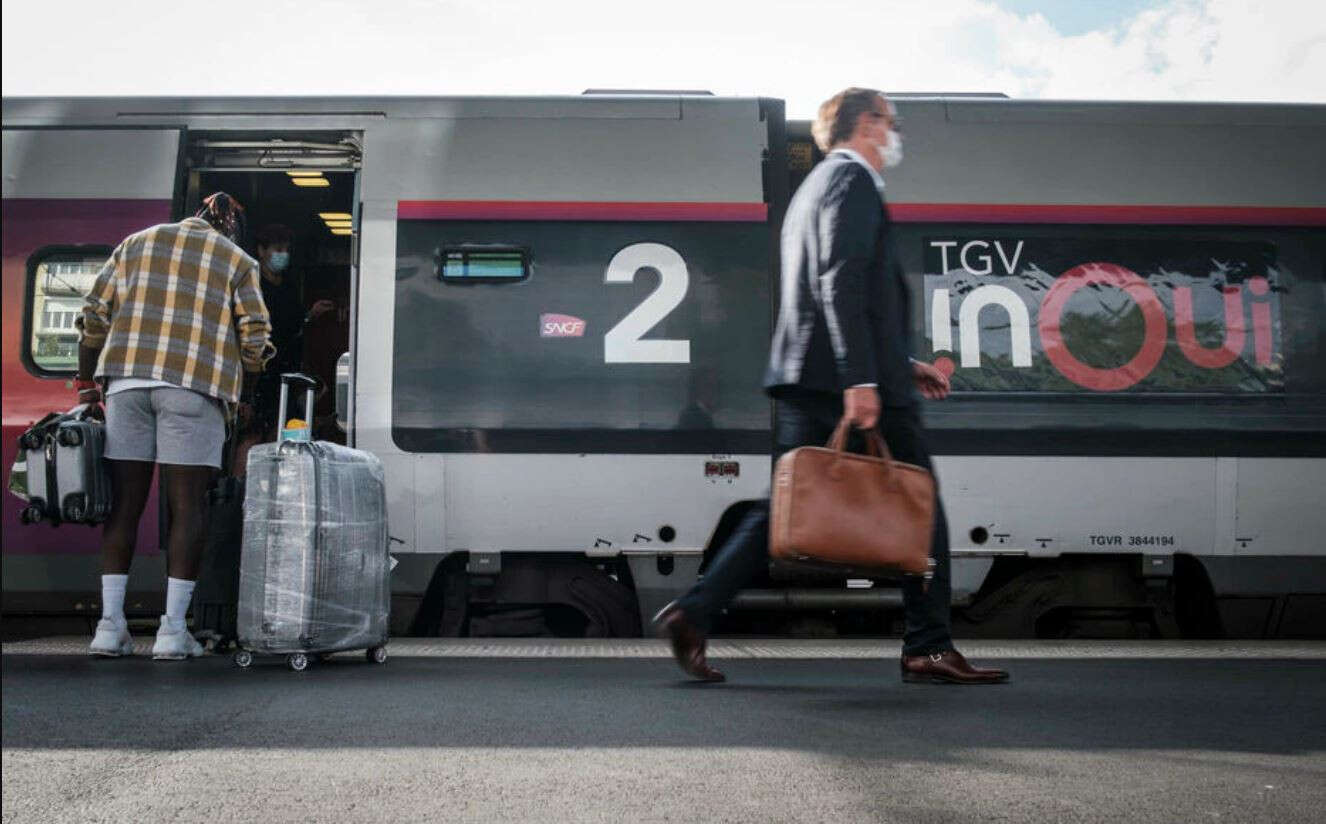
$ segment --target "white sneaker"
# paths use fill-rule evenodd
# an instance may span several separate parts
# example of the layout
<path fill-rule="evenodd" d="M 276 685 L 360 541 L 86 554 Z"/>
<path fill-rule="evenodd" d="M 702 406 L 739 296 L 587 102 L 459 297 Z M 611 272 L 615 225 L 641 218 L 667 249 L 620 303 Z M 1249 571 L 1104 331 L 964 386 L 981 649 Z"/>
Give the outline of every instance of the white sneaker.
<path fill-rule="evenodd" d="M 201 657 L 204 653 L 204 648 L 188 631 L 186 625 L 175 626 L 163 614 L 152 652 L 153 660 L 183 660 L 193 657 Z"/>
<path fill-rule="evenodd" d="M 133 654 L 133 643 L 125 621 L 102 617 L 98 622 L 94 636 L 89 648 L 89 655 L 104 657 L 119 657 Z"/>

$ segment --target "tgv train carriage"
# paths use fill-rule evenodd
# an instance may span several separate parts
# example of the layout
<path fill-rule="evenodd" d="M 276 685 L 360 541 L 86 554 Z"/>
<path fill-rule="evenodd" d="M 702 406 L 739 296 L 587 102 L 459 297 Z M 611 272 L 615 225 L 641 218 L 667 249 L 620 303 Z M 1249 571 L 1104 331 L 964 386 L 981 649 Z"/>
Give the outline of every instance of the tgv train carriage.
<path fill-rule="evenodd" d="M 326 296 L 339 310 L 305 329 L 305 366 L 335 382 L 318 409 L 324 432 L 380 456 L 386 469 L 394 557 L 394 631 L 484 635 L 637 635 L 651 612 L 691 584 L 744 507 L 767 491 L 773 415 L 759 385 L 777 300 L 777 229 L 790 194 L 818 157 L 806 123 L 786 121 L 781 101 L 667 93 L 544 98 L 6 99 L 3 104 L 4 461 L 12 461 L 17 433 L 45 412 L 71 403 L 79 301 L 111 247 L 132 230 L 191 213 L 203 195 L 224 188 L 248 206 L 251 224 L 291 225 L 306 304 Z M 972 634 L 1276 636 L 1326 632 L 1326 154 L 1326 110 L 1321 106 L 1094 103 L 1009 100 L 998 96 L 901 96 L 908 159 L 886 179 L 897 244 L 913 297 L 915 355 L 952 373 L 954 395 L 924 408 L 950 519 L 958 629 Z M 731 630 L 879 632 L 901 603 L 896 581 L 775 571 L 739 595 L 725 620 Z M 4 500 L 4 602 L 7 613 L 95 613 L 96 534 L 82 527 L 19 527 L 19 500 Z M 128 604 L 150 611 L 164 571 L 159 523 L 143 525 Z"/>

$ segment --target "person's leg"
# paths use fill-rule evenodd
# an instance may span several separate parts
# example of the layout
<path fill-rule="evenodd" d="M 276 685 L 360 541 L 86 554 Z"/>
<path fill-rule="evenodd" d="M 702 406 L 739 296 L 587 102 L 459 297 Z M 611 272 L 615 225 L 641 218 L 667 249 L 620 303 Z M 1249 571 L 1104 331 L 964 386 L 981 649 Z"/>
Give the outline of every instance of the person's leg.
<path fill-rule="evenodd" d="M 706 632 L 713 620 L 739 590 L 768 566 L 769 503 L 767 499 L 759 502 L 747 512 L 710 561 L 702 579 L 676 603 L 684 609 L 690 622 Z M 832 396 L 789 399 L 777 401 L 777 424 L 773 463 L 787 451 L 805 445 L 824 445 L 841 415 L 841 405 Z"/>
<path fill-rule="evenodd" d="M 934 529 L 931 547 L 931 556 L 935 563 L 932 578 L 927 587 L 917 576 L 909 576 L 903 583 L 905 622 L 902 654 L 909 656 L 926 655 L 953 649 L 951 634 L 951 589 L 950 552 L 947 522 L 942 502 L 937 496 Z"/>
<path fill-rule="evenodd" d="M 104 657 L 116 657 L 132 654 L 133 648 L 124 611 L 124 605 L 129 571 L 135 547 L 138 525 L 150 491 L 154 467 L 151 462 L 109 460 L 113 498 L 111 512 L 103 530 L 101 548 L 103 573 L 101 579 L 102 613 L 89 648 L 89 654 Z"/>
<path fill-rule="evenodd" d="M 134 549 L 139 522 L 149 494 L 156 457 L 155 415 L 151 402 L 151 390 L 135 389 L 111 394 L 105 404 L 105 439 L 104 456 L 110 467 L 112 494 L 111 512 L 104 526 L 101 546 L 103 574 L 128 574 Z"/>
<path fill-rule="evenodd" d="M 950 633 L 950 603 L 951 593 L 949 541 L 946 517 L 937 485 L 935 517 L 931 543 L 931 557 L 935 564 L 931 581 L 926 585 L 921 578 L 910 576 L 903 583 L 905 626 L 903 641 L 903 655 L 926 655 L 952 648 Z M 917 411 L 909 408 L 886 408 L 882 410 L 880 429 L 894 459 L 934 470 L 925 441 L 924 431 Z"/>
<path fill-rule="evenodd" d="M 112 504 L 110 513 L 103 529 L 101 548 L 103 575 L 127 575 L 135 549 L 139 522 L 149 496 L 155 465 L 149 461 L 109 459 L 108 463 L 110 468 L 112 492 Z"/>
<path fill-rule="evenodd" d="M 210 466 L 174 465 L 162 465 L 163 483 L 167 490 L 170 514 L 170 530 L 168 538 L 168 576 L 175 579 L 196 581 L 205 539 L 204 529 L 206 509 L 206 498 L 215 470 Z"/>
<path fill-rule="evenodd" d="M 767 501 L 761 499 L 746 513 L 712 559 L 702 578 L 684 595 L 675 602 L 697 629 L 708 633 L 714 618 L 732 599 L 740 589 L 767 567 L 769 506 Z"/>
<path fill-rule="evenodd" d="M 684 671 L 702 680 L 723 681 L 723 673 L 708 665 L 705 655 L 705 637 L 714 617 L 720 612 L 738 591 L 767 567 L 769 504 L 767 499 L 759 502 L 746 514 L 712 559 L 703 577 L 684 595 L 664 608 L 654 620 L 658 631 L 670 638 L 673 654 Z M 800 445 L 824 443 L 841 413 L 832 396 L 777 401 L 777 425 L 775 436 L 774 462 L 787 451 Z"/>
<path fill-rule="evenodd" d="M 154 424 L 147 391 L 131 390 L 109 396 L 106 403 L 106 442 L 104 457 L 108 462 L 112 493 L 111 511 L 103 527 L 101 543 L 101 569 L 102 615 L 89 648 L 90 655 L 117 657 L 132 653 L 132 645 L 124 613 L 124 604 L 129 570 L 134 552 L 139 522 L 150 492 L 154 468 Z"/>
<path fill-rule="evenodd" d="M 186 618 L 200 564 L 205 537 L 206 494 L 220 462 L 225 438 L 224 420 L 217 402 L 198 393 L 182 389 L 154 389 L 154 403 L 158 412 L 157 451 L 170 513 L 170 527 L 167 543 L 168 558 L 167 605 L 153 650 L 154 659 L 175 660 L 202 655 L 202 647 L 187 633 Z"/>
<path fill-rule="evenodd" d="M 1006 671 L 972 666 L 954 647 L 951 635 L 951 557 L 946 516 L 937 486 L 934 529 L 930 554 L 935 563 L 932 579 L 927 587 L 917 578 L 909 578 L 903 585 L 905 621 L 901 667 L 903 680 L 912 683 L 994 684 L 1007 682 L 1009 677 Z M 919 414 L 914 411 L 910 414 L 894 413 L 892 422 L 883 424 L 886 439 L 895 458 L 933 470 Z"/>

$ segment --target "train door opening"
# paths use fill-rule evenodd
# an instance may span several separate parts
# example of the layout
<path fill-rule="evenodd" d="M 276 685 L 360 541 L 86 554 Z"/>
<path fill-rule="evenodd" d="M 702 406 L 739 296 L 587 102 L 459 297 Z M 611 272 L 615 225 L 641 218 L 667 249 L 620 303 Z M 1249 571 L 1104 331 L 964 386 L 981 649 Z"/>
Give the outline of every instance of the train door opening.
<path fill-rule="evenodd" d="M 268 133 L 246 132 L 189 132 L 185 215 L 193 214 L 207 195 L 224 190 L 245 208 L 246 230 L 241 245 L 257 259 L 262 246 L 262 280 L 272 316 L 276 366 L 281 371 L 300 371 L 317 376 L 323 383 L 310 422 L 316 438 L 346 444 L 347 434 L 336 409 L 337 363 L 351 349 L 357 249 L 358 172 L 361 154 L 359 136 L 350 132 Z M 270 252 L 285 250 L 288 243 L 288 257 Z"/>

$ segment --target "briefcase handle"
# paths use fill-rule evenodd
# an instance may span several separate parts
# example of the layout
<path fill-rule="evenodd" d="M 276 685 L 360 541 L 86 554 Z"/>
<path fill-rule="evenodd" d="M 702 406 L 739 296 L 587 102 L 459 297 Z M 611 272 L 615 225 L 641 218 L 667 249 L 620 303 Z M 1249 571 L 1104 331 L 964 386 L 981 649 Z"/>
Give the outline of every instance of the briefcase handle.
<path fill-rule="evenodd" d="M 867 454 L 874 457 L 892 461 L 892 455 L 877 429 L 872 427 L 864 432 Z M 840 452 L 845 452 L 848 434 L 851 429 L 851 422 L 845 415 L 836 427 L 827 444 L 827 448 Z"/>

